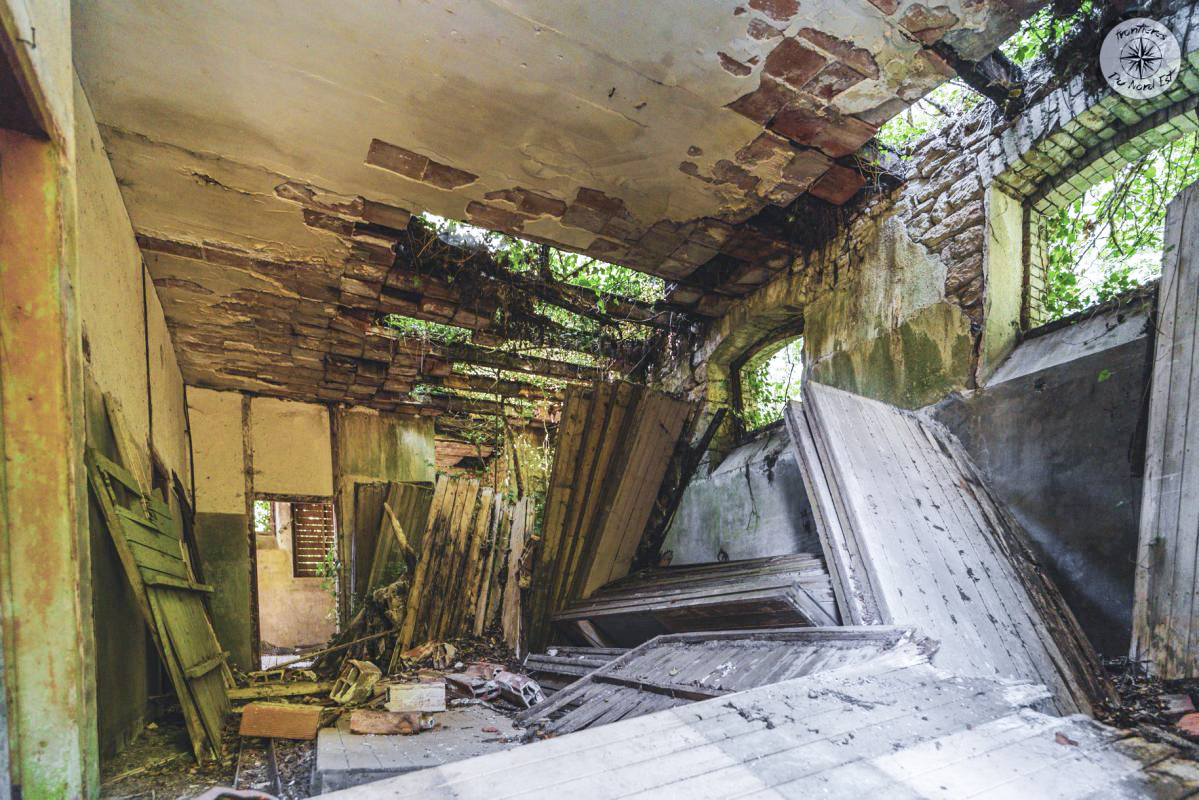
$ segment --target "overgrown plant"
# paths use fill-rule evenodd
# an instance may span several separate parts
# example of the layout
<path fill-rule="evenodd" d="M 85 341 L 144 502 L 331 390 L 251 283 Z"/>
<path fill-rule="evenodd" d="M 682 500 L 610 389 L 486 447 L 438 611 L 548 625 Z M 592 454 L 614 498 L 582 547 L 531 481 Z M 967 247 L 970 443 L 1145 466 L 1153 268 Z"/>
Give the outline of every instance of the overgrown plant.
<path fill-rule="evenodd" d="M 1125 166 L 1111 179 L 1091 188 L 1072 204 L 1045 218 L 1043 231 L 1047 271 L 1044 307 L 1050 319 L 1059 318 L 1112 298 L 1160 276 L 1165 216 L 1168 204 L 1182 189 L 1199 179 L 1199 136 L 1191 133 Z"/>

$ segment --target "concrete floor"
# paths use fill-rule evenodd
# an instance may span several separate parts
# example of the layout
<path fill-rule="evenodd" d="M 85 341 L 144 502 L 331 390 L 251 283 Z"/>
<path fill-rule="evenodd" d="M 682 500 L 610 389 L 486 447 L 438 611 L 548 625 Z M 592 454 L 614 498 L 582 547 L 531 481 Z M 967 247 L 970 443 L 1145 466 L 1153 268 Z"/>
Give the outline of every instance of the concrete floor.
<path fill-rule="evenodd" d="M 324 728 L 318 734 L 316 759 L 312 784 L 313 794 L 320 794 L 414 771 L 441 765 L 518 746 L 522 729 L 516 727 L 508 717 L 484 705 L 470 705 L 435 714 L 438 727 L 414 736 L 355 735 L 349 732 L 348 716 L 343 715 L 337 726 Z"/>

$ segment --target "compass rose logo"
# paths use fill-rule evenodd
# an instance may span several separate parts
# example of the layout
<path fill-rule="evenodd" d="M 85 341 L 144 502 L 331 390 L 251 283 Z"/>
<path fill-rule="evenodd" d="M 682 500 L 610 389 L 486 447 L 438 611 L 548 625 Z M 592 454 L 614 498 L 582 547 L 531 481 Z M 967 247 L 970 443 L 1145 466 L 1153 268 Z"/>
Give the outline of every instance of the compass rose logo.
<path fill-rule="evenodd" d="M 1166 91 L 1177 78 L 1181 61 L 1179 44 L 1173 33 L 1159 22 L 1145 18 L 1133 18 L 1122 22 L 1111 29 L 1105 38 L 1100 50 L 1100 65 L 1106 80 L 1113 90 L 1125 97 L 1138 100 L 1154 97 Z"/>
<path fill-rule="evenodd" d="M 1120 62 L 1126 72 L 1140 79 L 1146 79 L 1156 73 L 1163 59 L 1161 48 L 1149 38 L 1144 36 L 1139 36 L 1129 42 L 1121 49 Z"/>

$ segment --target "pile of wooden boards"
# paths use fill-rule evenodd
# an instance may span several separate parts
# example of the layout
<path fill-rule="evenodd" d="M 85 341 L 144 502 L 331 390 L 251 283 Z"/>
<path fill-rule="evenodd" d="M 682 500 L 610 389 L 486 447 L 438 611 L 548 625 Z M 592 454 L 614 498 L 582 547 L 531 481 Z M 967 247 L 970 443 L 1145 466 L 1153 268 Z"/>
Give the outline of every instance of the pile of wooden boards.
<path fill-rule="evenodd" d="M 915 641 L 911 630 L 880 626 L 809 628 L 661 635 L 601 666 L 517 717 L 524 723 L 540 721 L 538 733 L 558 735 L 634 717 L 689 703 L 852 665 L 866 663 L 900 647 L 922 652 L 928 645 Z"/>
<path fill-rule="evenodd" d="M 545 653 L 529 654 L 524 661 L 524 668 L 530 676 L 534 677 L 547 694 L 557 691 L 569 685 L 578 679 L 627 652 L 626 648 L 611 648 L 552 646 Z"/>
<path fill-rule="evenodd" d="M 145 491 L 129 471 L 90 447 L 85 456 L 89 484 L 132 590 L 178 697 L 197 762 L 220 758 L 223 723 L 231 707 L 227 691 L 234 684 L 226 652 L 220 648 L 204 600 L 214 589 L 197 581 L 186 554 L 179 523 L 159 493 Z"/>
<path fill-rule="evenodd" d="M 793 626 L 829 626 L 839 624 L 830 578 L 820 558 L 806 553 L 718 563 L 651 569 L 608 584 L 587 599 L 574 602 L 552 617 L 562 634 L 598 646 L 635 647 L 660 634 L 712 630 L 752 629 Z"/>
<path fill-rule="evenodd" d="M 368 592 L 393 581 L 407 570 L 409 562 L 416 563 L 416 554 L 420 552 L 421 538 L 427 526 L 434 492 L 432 486 L 415 483 L 388 483 L 370 489 L 384 489 L 377 505 L 366 501 L 364 487 L 360 486 L 357 495 L 357 509 L 362 513 L 369 513 L 377 508 L 377 515 L 371 515 L 378 520 L 370 568 L 365 584 Z M 369 546 L 369 538 L 359 535 L 356 540 Z"/>
<path fill-rule="evenodd" d="M 546 501 L 542 544 L 531 601 L 530 647 L 542 650 L 549 637 L 549 616 L 573 600 L 587 597 L 604 584 L 628 574 L 658 497 L 668 467 L 695 405 L 624 382 L 571 391 L 565 402 L 559 428 L 556 452 Z"/>
<path fill-rule="evenodd" d="M 521 601 L 519 563 L 527 535 L 532 529 L 535 506 L 527 497 L 512 504 L 490 487 L 482 486 L 479 480 L 441 476 L 437 481 L 420 546 L 420 556 L 409 586 L 399 647 L 404 650 L 415 644 L 480 634 L 498 624 L 509 646 L 519 651 L 521 635 Z"/>
<path fill-rule="evenodd" d="M 1094 705 L 1114 701 L 1115 695 L 1094 652 L 1061 595 L 1027 549 L 1025 532 L 990 490 L 959 441 L 947 429 L 924 414 L 907 411 L 814 382 L 805 385 L 802 404 L 793 401 L 786 410 L 787 425 L 813 509 L 842 620 L 847 624 L 911 625 L 941 643 L 934 664 L 964 677 L 1000 677 L 1029 680 L 1048 686 L 1061 713 L 1092 712 Z"/>

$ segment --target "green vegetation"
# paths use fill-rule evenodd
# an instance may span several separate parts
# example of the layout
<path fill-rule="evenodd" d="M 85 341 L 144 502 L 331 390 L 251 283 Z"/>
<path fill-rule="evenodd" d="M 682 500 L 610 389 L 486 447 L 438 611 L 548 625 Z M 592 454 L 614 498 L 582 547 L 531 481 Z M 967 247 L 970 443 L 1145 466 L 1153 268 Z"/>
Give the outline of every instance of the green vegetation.
<path fill-rule="evenodd" d="M 1075 202 L 1044 220 L 1047 264 L 1047 283 L 1044 304 L 1051 320 L 1063 317 L 1114 297 L 1160 276 L 1166 206 L 1184 188 L 1199 179 L 1199 139 L 1193 132 L 1125 166 L 1112 179 L 1094 186 Z"/>
<path fill-rule="evenodd" d="M 764 348 L 748 360 L 740 371 L 741 403 L 741 420 L 744 431 L 751 432 L 781 419 L 787 400 L 798 397 L 803 373 L 802 353 L 803 337 L 796 337 Z"/>

